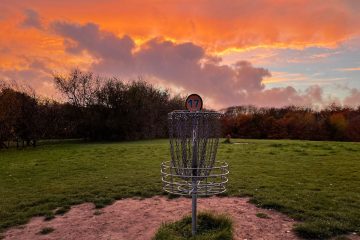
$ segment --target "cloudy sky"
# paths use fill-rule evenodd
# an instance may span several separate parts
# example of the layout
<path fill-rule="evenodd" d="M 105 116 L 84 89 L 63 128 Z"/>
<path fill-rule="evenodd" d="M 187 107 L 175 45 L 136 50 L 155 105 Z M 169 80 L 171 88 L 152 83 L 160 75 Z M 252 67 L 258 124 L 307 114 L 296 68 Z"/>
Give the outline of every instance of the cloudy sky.
<path fill-rule="evenodd" d="M 356 106 L 360 104 L 360 0 L 354 0 L 220 0 L 177 1 L 153 0 L 146 1 L 136 0 L 123 1 L 67 0 L 56 1 L 42 0 L 0 0 L 0 79 L 22 83 L 32 86 L 40 95 L 51 97 L 57 97 L 52 81 L 52 73 L 65 73 L 74 68 L 91 71 L 104 76 L 116 76 L 125 80 L 135 79 L 139 76 L 160 88 L 168 89 L 174 94 L 198 93 L 203 96 L 205 107 L 220 108 L 232 105 L 282 106 L 291 105 L 322 107 L 332 103 Z"/>

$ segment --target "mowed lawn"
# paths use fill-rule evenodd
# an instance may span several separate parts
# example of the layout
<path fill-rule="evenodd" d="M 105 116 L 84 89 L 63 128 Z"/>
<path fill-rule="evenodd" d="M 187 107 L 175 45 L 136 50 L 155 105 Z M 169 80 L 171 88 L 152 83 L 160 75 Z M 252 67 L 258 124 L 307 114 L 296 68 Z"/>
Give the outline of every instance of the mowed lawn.
<path fill-rule="evenodd" d="M 243 144 L 220 144 L 218 155 L 218 159 L 225 160 L 230 164 L 229 195 L 252 197 L 252 202 L 266 208 L 274 208 L 302 222 L 295 229 L 300 236 L 311 238 L 324 238 L 334 235 L 352 232 L 360 233 L 360 144 L 344 142 L 321 142 L 278 140 L 232 140 Z M 59 212 L 65 211 L 70 205 L 90 201 L 101 207 L 118 199 L 135 196 L 146 197 L 162 194 L 160 176 L 160 162 L 170 158 L 168 140 L 156 140 L 118 143 L 95 143 L 65 142 L 54 144 L 45 144 L 33 149 L 0 151 L 0 230 L 19 224 L 25 223 L 31 216 L 44 215 L 51 219 L 53 210 L 62 207 Z"/>

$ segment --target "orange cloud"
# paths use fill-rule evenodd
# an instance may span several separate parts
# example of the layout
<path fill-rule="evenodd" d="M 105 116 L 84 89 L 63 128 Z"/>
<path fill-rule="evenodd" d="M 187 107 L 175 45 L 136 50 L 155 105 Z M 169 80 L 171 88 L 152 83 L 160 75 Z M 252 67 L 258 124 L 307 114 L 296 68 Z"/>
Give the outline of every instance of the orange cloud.
<path fill-rule="evenodd" d="M 16 6 L 20 9 L 34 8 L 47 21 L 62 19 L 80 23 L 93 22 L 105 29 L 116 33 L 120 36 L 126 34 L 131 36 L 137 42 L 143 42 L 157 36 L 178 41 L 189 41 L 207 48 L 212 51 L 221 51 L 257 47 L 288 47 L 301 48 L 309 46 L 334 46 L 339 42 L 359 33 L 360 20 L 358 14 L 360 7 L 357 1 L 335 0 L 295 0 L 291 1 L 279 0 L 255 0 L 233 1 L 228 0 L 220 1 L 205 0 L 195 1 L 169 1 L 161 0 L 143 1 L 139 0 L 117 1 L 113 0 L 107 1 L 81 0 L 77 1 L 71 0 L 56 1 L 36 0 L 32 2 L 16 0 L 6 0 L 1 4 Z"/>

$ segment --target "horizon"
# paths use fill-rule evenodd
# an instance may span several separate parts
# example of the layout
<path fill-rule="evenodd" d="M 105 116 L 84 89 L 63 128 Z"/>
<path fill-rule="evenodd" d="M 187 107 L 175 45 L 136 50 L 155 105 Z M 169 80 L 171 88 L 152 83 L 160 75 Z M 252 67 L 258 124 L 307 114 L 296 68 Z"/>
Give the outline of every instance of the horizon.
<path fill-rule="evenodd" d="M 360 2 L 355 0 L 337 1 L 283 1 L 265 0 L 218 3 L 211 1 L 190 2 L 186 1 L 169 2 L 165 1 L 132 1 L 99 3 L 95 1 L 71 1 L 52 2 L 41 0 L 28 1 L 6 0 L 0 3 L 0 26 L 4 33 L 0 37 L 0 80 L 7 82 L 16 81 L 22 85 L 29 85 L 40 95 L 50 98 L 58 98 L 52 77 L 53 73 L 67 74 L 70 70 L 77 68 L 107 77 L 114 76 L 127 81 L 141 76 L 157 88 L 169 89 L 172 95 L 179 94 L 184 96 L 194 92 L 201 95 L 206 106 L 216 109 L 232 106 L 253 105 L 259 107 L 303 106 L 318 109 L 324 108 L 333 103 L 338 105 L 356 107 L 360 105 L 360 16 Z"/>

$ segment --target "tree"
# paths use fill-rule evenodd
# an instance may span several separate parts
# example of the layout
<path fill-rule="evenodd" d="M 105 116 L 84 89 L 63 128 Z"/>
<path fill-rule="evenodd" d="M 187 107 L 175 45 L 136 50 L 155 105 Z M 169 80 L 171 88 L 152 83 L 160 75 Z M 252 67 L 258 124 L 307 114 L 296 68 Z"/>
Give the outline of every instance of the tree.
<path fill-rule="evenodd" d="M 167 132 L 167 113 L 172 110 L 181 108 L 183 104 L 179 102 L 179 97 L 171 98 L 167 91 L 160 90 L 155 88 L 141 79 L 129 83 L 125 83 L 115 78 L 108 79 L 96 77 L 91 73 L 85 73 L 78 70 L 74 70 L 67 76 L 54 76 L 54 80 L 57 87 L 66 97 L 67 101 L 74 109 L 77 130 L 83 138 L 91 140 L 129 140 L 165 137 Z"/>
<path fill-rule="evenodd" d="M 29 146 L 31 142 L 35 147 L 38 133 L 38 128 L 37 121 L 38 117 L 37 112 L 37 103 L 36 99 L 23 92 L 19 92 L 9 88 L 6 88 L 1 91 L 0 96 L 0 121 L 1 125 L 0 132 L 1 145 L 4 146 L 4 140 L 16 140 L 17 142 L 22 141 L 24 147 L 24 142 Z"/>
<path fill-rule="evenodd" d="M 83 72 L 78 69 L 74 69 L 68 76 L 63 76 L 59 74 L 54 74 L 54 82 L 57 88 L 60 92 L 66 96 L 68 102 L 76 106 L 81 107 L 85 107 L 90 105 L 94 103 L 96 99 L 96 95 L 101 85 L 101 81 L 100 77 L 96 76 L 90 72 Z"/>

